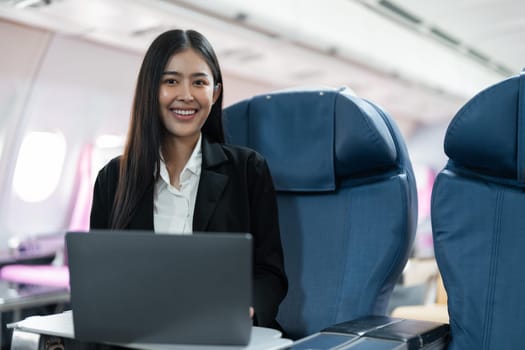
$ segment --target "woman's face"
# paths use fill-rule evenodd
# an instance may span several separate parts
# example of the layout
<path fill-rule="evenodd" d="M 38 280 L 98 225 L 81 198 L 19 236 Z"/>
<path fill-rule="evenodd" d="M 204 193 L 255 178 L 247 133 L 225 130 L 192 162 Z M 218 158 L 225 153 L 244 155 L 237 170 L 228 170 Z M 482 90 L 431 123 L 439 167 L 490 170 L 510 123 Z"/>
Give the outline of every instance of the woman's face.
<path fill-rule="evenodd" d="M 163 124 L 170 135 L 181 140 L 197 141 L 200 131 L 220 93 L 221 86 L 215 84 L 211 70 L 205 60 L 193 49 L 189 48 L 172 55 L 165 67 L 161 80 L 159 92 L 160 114 Z"/>

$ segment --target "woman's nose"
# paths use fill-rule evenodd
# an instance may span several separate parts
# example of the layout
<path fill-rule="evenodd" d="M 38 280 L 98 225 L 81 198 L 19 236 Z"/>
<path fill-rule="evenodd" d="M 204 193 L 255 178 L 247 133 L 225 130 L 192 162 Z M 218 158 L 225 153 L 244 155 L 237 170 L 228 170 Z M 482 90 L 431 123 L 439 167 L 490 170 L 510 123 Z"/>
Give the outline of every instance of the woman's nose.
<path fill-rule="evenodd" d="M 193 100 L 193 96 L 190 85 L 189 84 L 183 83 L 179 85 L 179 87 L 177 96 L 177 100 L 178 99 L 182 101 L 189 101 Z"/>

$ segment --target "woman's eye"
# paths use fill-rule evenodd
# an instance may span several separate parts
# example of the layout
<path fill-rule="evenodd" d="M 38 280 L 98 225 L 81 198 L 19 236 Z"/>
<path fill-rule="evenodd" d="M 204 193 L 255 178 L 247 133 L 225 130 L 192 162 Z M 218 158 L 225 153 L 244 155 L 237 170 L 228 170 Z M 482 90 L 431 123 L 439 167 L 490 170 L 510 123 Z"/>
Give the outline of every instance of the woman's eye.
<path fill-rule="evenodd" d="M 175 84 L 176 82 L 176 80 L 174 79 L 167 79 L 166 78 L 165 83 L 170 84 Z"/>
<path fill-rule="evenodd" d="M 207 84 L 207 82 L 203 80 L 198 80 L 194 81 L 194 84 L 198 86 L 208 85 Z"/>

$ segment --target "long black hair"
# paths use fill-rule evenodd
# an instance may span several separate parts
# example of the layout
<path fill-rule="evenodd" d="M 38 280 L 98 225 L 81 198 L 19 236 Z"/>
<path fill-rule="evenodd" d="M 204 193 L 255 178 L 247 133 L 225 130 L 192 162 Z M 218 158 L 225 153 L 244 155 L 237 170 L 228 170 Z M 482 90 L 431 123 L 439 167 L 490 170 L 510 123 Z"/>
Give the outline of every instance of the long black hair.
<path fill-rule="evenodd" d="M 111 218 L 111 228 L 116 229 L 126 228 L 133 214 L 139 201 L 148 187 L 153 185 L 155 179 L 154 174 L 159 174 L 160 160 L 160 147 L 165 130 L 160 117 L 159 92 L 161 79 L 166 65 L 171 56 L 185 49 L 191 48 L 201 55 L 208 65 L 212 73 L 214 86 L 220 84 L 221 88 L 217 100 L 213 105 L 209 115 L 201 130 L 204 137 L 211 142 L 225 143 L 222 122 L 223 83 L 220 67 L 215 53 L 209 41 L 201 34 L 194 30 L 183 30 L 177 29 L 167 31 L 158 36 L 152 43 L 145 54 L 138 76 L 132 108 L 129 128 L 125 147 L 120 162 L 120 173 Z"/>

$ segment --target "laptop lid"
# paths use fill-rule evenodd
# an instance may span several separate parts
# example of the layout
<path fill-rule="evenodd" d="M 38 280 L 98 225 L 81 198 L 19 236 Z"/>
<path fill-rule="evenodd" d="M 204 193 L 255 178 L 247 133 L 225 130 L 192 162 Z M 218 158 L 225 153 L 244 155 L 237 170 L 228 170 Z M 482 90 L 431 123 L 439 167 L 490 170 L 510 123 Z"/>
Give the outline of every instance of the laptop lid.
<path fill-rule="evenodd" d="M 249 341 L 252 323 L 249 314 L 252 296 L 252 243 L 250 234 L 198 233 L 191 235 L 173 235 L 134 231 L 107 231 L 83 233 L 66 233 L 66 241 L 70 273 L 71 300 L 76 340 L 128 343 L 148 343 L 246 345 Z"/>

